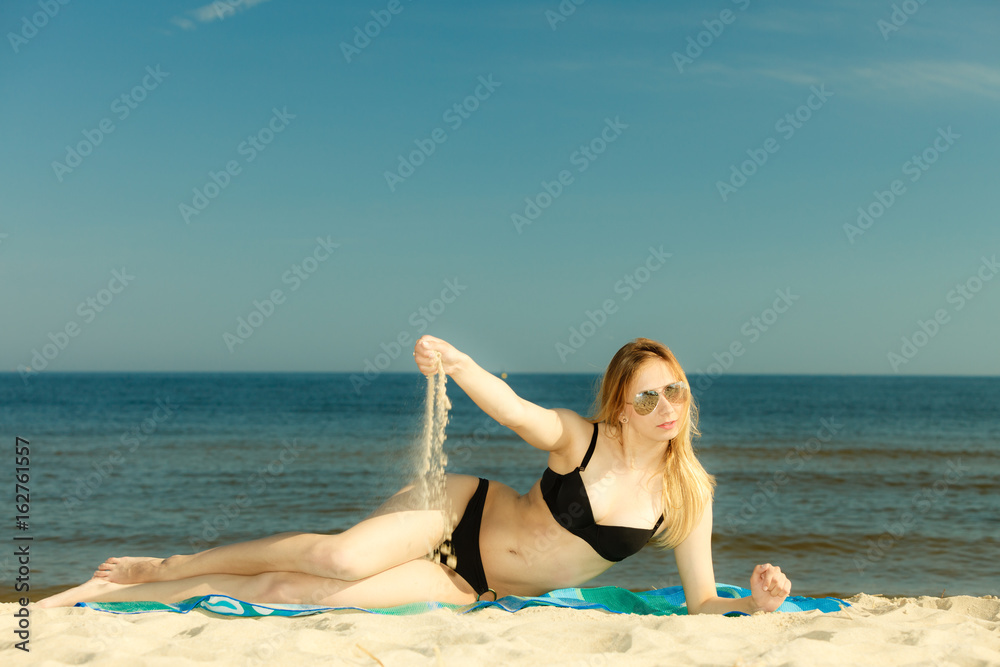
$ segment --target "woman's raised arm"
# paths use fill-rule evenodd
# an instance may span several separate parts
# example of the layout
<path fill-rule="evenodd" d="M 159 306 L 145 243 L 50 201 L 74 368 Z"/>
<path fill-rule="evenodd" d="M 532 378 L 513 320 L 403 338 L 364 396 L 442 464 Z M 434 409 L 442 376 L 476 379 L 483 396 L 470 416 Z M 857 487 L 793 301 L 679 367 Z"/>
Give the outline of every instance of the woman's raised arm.
<path fill-rule="evenodd" d="M 444 372 L 450 376 L 481 409 L 501 424 L 511 429 L 532 446 L 545 451 L 557 451 L 582 438 L 589 438 L 593 427 L 590 422 L 571 410 L 543 408 L 518 396 L 504 381 L 483 369 L 469 357 L 444 340 L 426 334 L 417 341 L 414 350 L 414 357 L 419 369 L 426 375 L 433 375 L 437 370 L 437 354 L 441 354 L 441 361 Z"/>

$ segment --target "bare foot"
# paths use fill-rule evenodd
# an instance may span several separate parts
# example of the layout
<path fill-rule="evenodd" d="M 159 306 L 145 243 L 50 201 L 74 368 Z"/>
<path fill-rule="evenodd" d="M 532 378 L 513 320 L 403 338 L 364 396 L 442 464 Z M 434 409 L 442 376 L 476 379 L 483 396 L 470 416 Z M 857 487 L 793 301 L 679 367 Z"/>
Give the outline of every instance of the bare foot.
<path fill-rule="evenodd" d="M 85 583 L 57 594 L 38 601 L 35 606 L 41 608 L 72 606 L 78 602 L 106 600 L 107 596 L 114 597 L 113 593 L 127 587 L 127 586 L 100 579 L 90 579 Z"/>
<path fill-rule="evenodd" d="M 161 567 L 164 559 L 153 557 L 111 557 L 99 566 L 93 575 L 95 579 L 99 579 L 119 584 L 128 584 L 160 581 Z"/>

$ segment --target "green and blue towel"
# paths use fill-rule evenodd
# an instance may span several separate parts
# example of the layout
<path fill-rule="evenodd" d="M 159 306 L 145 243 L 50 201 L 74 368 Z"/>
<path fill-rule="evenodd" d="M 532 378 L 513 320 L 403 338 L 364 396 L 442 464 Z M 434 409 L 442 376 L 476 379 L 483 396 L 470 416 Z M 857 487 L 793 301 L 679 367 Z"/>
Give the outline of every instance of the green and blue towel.
<path fill-rule="evenodd" d="M 547 606 L 580 609 L 597 609 L 613 613 L 653 615 L 686 615 L 687 611 L 683 589 L 680 585 L 667 588 L 635 592 L 616 587 L 572 588 L 555 590 L 537 597 L 507 596 L 494 601 L 480 601 L 465 606 L 436 602 L 413 603 L 394 607 L 368 609 L 352 606 L 328 606 L 293 604 L 260 604 L 243 601 L 221 595 L 196 596 L 177 603 L 141 602 L 82 602 L 75 605 L 112 613 L 129 614 L 162 611 L 186 613 L 198 608 L 228 616 L 301 616 L 337 610 L 353 610 L 386 615 L 413 615 L 437 609 L 451 609 L 463 614 L 486 608 L 494 608 L 513 613 L 525 608 Z M 815 610 L 830 613 L 852 605 L 845 601 L 834 597 L 816 598 L 800 596 L 789 596 L 776 611 L 781 612 L 795 612 Z M 736 598 L 750 596 L 749 589 L 726 584 L 716 584 L 719 597 Z M 741 616 L 746 614 L 734 611 L 725 616 Z"/>

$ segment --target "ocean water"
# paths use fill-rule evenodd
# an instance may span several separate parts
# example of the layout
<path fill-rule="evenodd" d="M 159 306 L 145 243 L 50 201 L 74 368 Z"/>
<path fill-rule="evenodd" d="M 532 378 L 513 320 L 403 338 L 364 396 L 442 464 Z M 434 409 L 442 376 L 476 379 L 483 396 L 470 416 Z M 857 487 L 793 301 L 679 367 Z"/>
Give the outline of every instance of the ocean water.
<path fill-rule="evenodd" d="M 15 535 L 31 536 L 31 596 L 82 582 L 109 555 L 171 555 L 284 531 L 339 532 L 361 519 L 406 482 L 418 448 L 426 381 L 420 374 L 384 374 L 356 393 L 347 374 L 193 374 L 41 373 L 24 381 L 16 374 L 0 374 L 0 439 L 5 440 L 4 476 L 13 492 L 15 437 L 30 441 L 30 510 L 27 530 L 15 530 L 12 492 L 0 554 L 0 600 L 15 599 Z M 717 479 L 714 513 L 713 555 L 717 581 L 745 586 L 754 564 L 768 562 L 781 566 L 797 594 L 849 596 L 860 591 L 890 595 L 1000 595 L 1000 378 L 773 376 L 691 377 L 700 416 L 699 460 Z M 545 467 L 547 457 L 486 416 L 451 380 L 447 387 L 453 406 L 447 431 L 448 471 L 486 476 L 526 493 Z M 506 381 L 523 397 L 544 406 L 588 412 L 597 378 L 589 375 L 513 374 Z M 587 585 L 616 585 L 637 590 L 680 584 L 672 552 L 647 547 Z"/>

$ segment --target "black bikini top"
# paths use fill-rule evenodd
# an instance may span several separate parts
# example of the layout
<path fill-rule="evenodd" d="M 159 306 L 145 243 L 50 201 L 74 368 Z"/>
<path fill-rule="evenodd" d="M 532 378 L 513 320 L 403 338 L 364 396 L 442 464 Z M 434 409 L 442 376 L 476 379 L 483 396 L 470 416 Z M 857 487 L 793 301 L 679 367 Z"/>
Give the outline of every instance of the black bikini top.
<path fill-rule="evenodd" d="M 647 543 L 662 523 L 662 514 L 652 529 L 618 526 L 609 526 L 597 524 L 594 518 L 591 504 L 580 472 L 586 468 L 596 448 L 598 426 L 595 422 L 593 436 L 588 450 L 580 466 L 568 474 L 561 475 L 548 468 L 544 471 L 540 483 L 542 495 L 554 518 L 571 533 L 583 539 L 604 559 L 616 562 L 636 553 Z"/>

